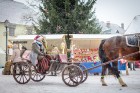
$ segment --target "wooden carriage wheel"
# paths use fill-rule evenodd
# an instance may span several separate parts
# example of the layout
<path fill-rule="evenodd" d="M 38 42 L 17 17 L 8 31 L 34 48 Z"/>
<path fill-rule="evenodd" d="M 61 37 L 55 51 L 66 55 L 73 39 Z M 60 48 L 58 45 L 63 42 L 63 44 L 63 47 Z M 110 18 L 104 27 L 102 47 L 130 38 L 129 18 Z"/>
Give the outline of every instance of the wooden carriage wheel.
<path fill-rule="evenodd" d="M 66 66 L 62 72 L 62 79 L 65 84 L 71 87 L 73 87 L 77 86 L 82 82 L 83 78 L 83 73 L 80 67 L 76 65 L 72 64 L 73 65 L 68 65 L 67 68 Z"/>
<path fill-rule="evenodd" d="M 36 82 L 38 82 L 42 81 L 45 77 L 47 75 L 39 73 L 38 71 L 38 67 L 37 66 L 33 66 L 32 63 L 30 69 L 31 67 L 31 79 Z"/>
<path fill-rule="evenodd" d="M 82 83 L 86 81 L 88 77 L 88 71 L 86 71 L 86 67 L 85 66 L 80 64 L 79 67 L 82 69 L 83 73 L 83 80 L 80 82 Z"/>
<path fill-rule="evenodd" d="M 30 72 L 30 67 L 28 63 L 24 62 L 17 62 L 19 63 L 15 63 L 13 69 L 13 76 L 16 82 L 20 84 L 25 84 L 29 82 L 30 80 L 31 72 L 30 74 L 31 70 Z"/>

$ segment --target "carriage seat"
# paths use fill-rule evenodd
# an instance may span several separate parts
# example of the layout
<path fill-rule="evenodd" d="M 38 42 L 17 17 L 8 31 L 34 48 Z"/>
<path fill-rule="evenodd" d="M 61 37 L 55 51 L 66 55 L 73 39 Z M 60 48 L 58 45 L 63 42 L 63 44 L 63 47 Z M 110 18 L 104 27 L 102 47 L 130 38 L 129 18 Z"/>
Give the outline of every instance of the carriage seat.
<path fill-rule="evenodd" d="M 68 61 L 67 54 L 59 54 L 59 59 L 61 63 L 69 62 Z"/>
<path fill-rule="evenodd" d="M 28 62 L 32 62 L 30 60 L 30 56 L 31 50 L 27 50 L 23 53 L 22 58 L 22 60 Z"/>

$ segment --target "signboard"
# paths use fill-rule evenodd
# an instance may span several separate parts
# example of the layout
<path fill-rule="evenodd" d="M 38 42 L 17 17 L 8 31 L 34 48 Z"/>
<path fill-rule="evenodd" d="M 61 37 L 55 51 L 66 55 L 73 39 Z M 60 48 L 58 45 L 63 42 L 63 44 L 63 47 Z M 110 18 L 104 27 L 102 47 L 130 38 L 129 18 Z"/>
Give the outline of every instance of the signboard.
<path fill-rule="evenodd" d="M 13 41 L 13 44 L 17 44 L 21 43 L 22 44 L 27 43 L 27 41 Z"/>

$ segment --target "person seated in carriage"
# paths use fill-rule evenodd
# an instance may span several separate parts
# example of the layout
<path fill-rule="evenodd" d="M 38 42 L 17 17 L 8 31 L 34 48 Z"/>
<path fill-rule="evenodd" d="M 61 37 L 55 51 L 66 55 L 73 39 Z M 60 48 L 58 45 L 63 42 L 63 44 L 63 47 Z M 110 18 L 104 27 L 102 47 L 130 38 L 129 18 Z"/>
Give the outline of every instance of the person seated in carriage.
<path fill-rule="evenodd" d="M 17 44 L 14 44 L 13 47 L 13 54 L 10 59 L 10 61 L 14 63 L 19 62 L 23 61 L 22 60 L 20 56 L 20 50 Z"/>
<path fill-rule="evenodd" d="M 20 56 L 22 57 L 25 52 L 25 51 L 28 49 L 24 46 L 21 47 Z"/>
<path fill-rule="evenodd" d="M 42 43 L 43 37 L 38 35 L 34 38 L 34 42 L 32 44 L 32 51 L 31 49 L 30 59 L 33 65 L 36 65 L 38 62 L 39 61 L 43 58 L 45 54 L 44 55 L 44 50 L 43 41 Z"/>
<path fill-rule="evenodd" d="M 34 39 L 34 42 L 32 44 L 32 48 L 30 56 L 30 59 L 32 63 L 34 66 L 38 66 L 39 70 L 43 68 L 43 67 L 40 66 L 43 66 L 40 64 L 44 64 L 42 65 L 45 66 L 47 67 L 44 67 L 43 71 L 43 74 L 49 67 L 49 63 L 47 59 L 45 58 L 46 54 L 44 48 L 45 50 L 43 42 L 44 39 L 43 36 L 41 36 L 37 35 Z M 42 63 L 43 62 L 44 62 L 46 63 Z"/>
<path fill-rule="evenodd" d="M 53 61 L 54 59 L 56 62 L 59 61 L 59 55 L 60 51 L 59 51 L 58 47 L 54 46 L 51 52 L 52 53 L 51 57 Z"/>

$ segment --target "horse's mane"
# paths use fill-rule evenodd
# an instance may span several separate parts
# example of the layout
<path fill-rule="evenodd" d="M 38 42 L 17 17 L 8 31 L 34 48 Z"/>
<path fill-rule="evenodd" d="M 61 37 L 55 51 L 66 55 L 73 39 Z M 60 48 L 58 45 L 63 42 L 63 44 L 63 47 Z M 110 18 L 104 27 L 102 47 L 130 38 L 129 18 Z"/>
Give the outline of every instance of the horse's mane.
<path fill-rule="evenodd" d="M 101 62 L 105 62 L 108 61 L 103 48 L 103 44 L 105 43 L 106 39 L 103 39 L 101 42 L 100 46 L 99 47 L 99 55 Z"/>

